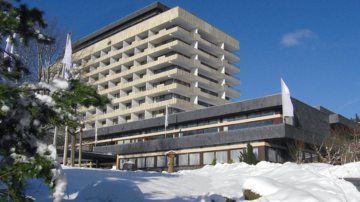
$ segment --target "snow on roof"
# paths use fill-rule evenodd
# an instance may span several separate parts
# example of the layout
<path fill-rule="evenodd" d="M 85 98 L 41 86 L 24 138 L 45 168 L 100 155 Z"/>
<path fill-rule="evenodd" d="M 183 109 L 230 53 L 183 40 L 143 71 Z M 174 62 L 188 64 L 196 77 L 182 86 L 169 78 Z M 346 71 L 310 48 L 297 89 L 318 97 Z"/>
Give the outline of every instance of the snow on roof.
<path fill-rule="evenodd" d="M 166 155 L 170 153 L 180 154 L 176 152 L 171 150 L 171 151 L 166 152 L 164 155 Z"/>

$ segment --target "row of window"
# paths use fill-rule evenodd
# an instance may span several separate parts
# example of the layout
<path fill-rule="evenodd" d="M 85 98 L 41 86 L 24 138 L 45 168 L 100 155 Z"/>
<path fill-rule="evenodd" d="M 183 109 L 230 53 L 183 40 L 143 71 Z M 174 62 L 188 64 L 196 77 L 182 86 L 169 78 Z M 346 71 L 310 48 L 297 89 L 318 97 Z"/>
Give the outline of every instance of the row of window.
<path fill-rule="evenodd" d="M 175 166 L 189 166 L 206 165 L 211 164 L 215 156 L 217 163 L 228 163 L 231 158 L 235 162 L 239 162 L 240 151 L 244 153 L 245 149 L 235 149 L 233 150 L 219 151 L 211 152 L 195 153 L 185 154 L 181 154 L 174 158 L 174 162 Z M 156 167 L 160 168 L 164 167 L 168 167 L 169 161 L 169 157 L 163 156 L 156 156 L 154 157 L 145 157 L 125 159 L 120 159 L 120 169 L 123 169 L 123 164 L 128 161 L 130 161 L 137 166 L 135 167 L 141 169 L 144 168 L 152 168 Z M 258 148 L 253 148 L 254 154 L 258 160 Z M 200 157 L 202 154 L 202 163 Z M 156 158 L 156 164 L 154 163 Z"/>
<path fill-rule="evenodd" d="M 262 111 L 253 113 L 243 114 L 228 116 L 221 118 L 210 119 L 180 124 L 174 125 L 168 125 L 167 130 L 181 129 L 195 127 L 199 126 L 210 125 L 220 123 L 230 122 L 239 120 L 243 120 L 251 118 L 262 117 L 277 114 L 275 113 L 280 113 L 279 111 L 271 110 L 265 110 L 267 111 Z M 146 134 L 160 132 L 164 131 L 164 127 L 157 127 L 155 128 L 151 128 L 139 130 L 131 132 L 127 132 L 115 135 L 103 137 L 99 137 L 105 139 L 121 137 L 136 135 L 142 134 Z M 255 127 L 263 125 L 263 126 L 275 124 L 273 120 L 265 120 L 261 122 L 259 121 L 260 122 L 243 123 L 246 125 L 240 124 L 236 124 L 240 126 L 238 126 L 232 125 L 234 126 L 228 125 L 230 126 L 224 126 L 224 131 L 229 130 L 233 130 L 245 128 L 250 127 Z M 174 108 L 175 112 L 179 109 Z M 179 112 L 181 112 L 180 109 Z M 171 113 L 171 111 L 168 112 Z M 171 109 L 170 107 L 169 110 Z"/>

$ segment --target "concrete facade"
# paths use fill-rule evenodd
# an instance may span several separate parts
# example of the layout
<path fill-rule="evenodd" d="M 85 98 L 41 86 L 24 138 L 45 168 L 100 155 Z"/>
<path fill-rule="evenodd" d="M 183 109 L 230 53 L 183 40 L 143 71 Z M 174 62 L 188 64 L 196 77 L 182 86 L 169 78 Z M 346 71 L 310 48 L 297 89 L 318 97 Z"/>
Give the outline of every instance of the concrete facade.
<path fill-rule="evenodd" d="M 95 125 L 99 128 L 163 116 L 167 104 L 171 114 L 231 103 L 230 99 L 240 97 L 241 93 L 232 87 L 240 84 L 240 80 L 233 75 L 241 72 L 239 68 L 233 65 L 241 59 L 232 52 L 239 50 L 239 41 L 222 31 L 180 7 L 170 8 L 160 3 L 156 2 L 97 31 L 88 35 L 74 43 L 73 50 L 74 65 L 78 66 L 82 73 L 82 81 L 94 86 L 100 94 L 105 95 L 113 102 L 104 108 L 82 108 L 77 111 L 83 114 L 85 125 L 85 131 L 93 129 Z M 101 132 L 108 129 L 98 130 Z"/>

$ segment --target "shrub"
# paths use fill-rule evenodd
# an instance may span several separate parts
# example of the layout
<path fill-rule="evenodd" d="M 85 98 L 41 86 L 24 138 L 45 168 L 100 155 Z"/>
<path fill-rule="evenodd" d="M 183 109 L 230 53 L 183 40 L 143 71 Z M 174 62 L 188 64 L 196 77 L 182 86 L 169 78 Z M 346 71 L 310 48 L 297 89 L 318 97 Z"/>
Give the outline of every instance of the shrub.
<path fill-rule="evenodd" d="M 215 157 L 212 162 L 212 164 L 214 167 L 217 163 L 217 161 L 216 157 Z"/>

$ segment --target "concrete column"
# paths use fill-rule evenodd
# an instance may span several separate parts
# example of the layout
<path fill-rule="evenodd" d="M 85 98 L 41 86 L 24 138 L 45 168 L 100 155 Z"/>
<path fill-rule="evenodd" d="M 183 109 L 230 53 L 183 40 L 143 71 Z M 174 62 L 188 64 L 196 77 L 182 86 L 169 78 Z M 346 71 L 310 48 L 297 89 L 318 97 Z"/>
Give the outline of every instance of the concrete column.
<path fill-rule="evenodd" d="M 132 92 L 136 93 L 135 94 L 140 92 L 138 87 L 134 86 L 132 86 Z"/>
<path fill-rule="evenodd" d="M 191 55 L 190 59 L 193 60 L 198 60 L 198 54 L 193 54 L 195 55 Z"/>
<path fill-rule="evenodd" d="M 110 64 L 116 63 L 118 60 L 116 58 L 110 57 Z"/>
<path fill-rule="evenodd" d="M 218 46 L 219 47 L 222 49 L 226 48 L 225 47 L 225 43 L 221 42 L 223 43 L 219 43 Z"/>
<path fill-rule="evenodd" d="M 149 90 L 153 89 L 153 85 L 151 83 L 147 82 L 146 83 L 145 88 L 147 89 L 145 90 Z"/>
<path fill-rule="evenodd" d="M 133 63 L 134 67 L 141 66 L 140 62 L 136 60 L 135 59 Z"/>
<path fill-rule="evenodd" d="M 146 69 L 146 74 L 151 76 L 154 75 L 154 71 L 150 69 Z"/>
<path fill-rule="evenodd" d="M 128 69 L 125 65 L 121 65 L 121 72 L 127 71 Z"/>
<path fill-rule="evenodd" d="M 134 48 L 134 55 L 136 55 L 140 53 L 142 53 L 140 49 L 138 48 Z"/>
<path fill-rule="evenodd" d="M 190 83 L 190 87 L 193 88 L 198 87 L 198 81 L 195 81 Z"/>
<path fill-rule="evenodd" d="M 138 107 L 139 105 L 138 101 L 133 99 L 132 100 L 131 102 L 133 103 L 131 103 L 132 107 Z"/>
<path fill-rule="evenodd" d="M 98 68 L 96 67 L 91 65 L 90 68 L 90 72 L 94 71 Z"/>
<path fill-rule="evenodd" d="M 151 30 L 148 30 L 148 37 L 154 36 L 155 34 L 156 33 Z"/>
<path fill-rule="evenodd" d="M 153 102 L 153 101 L 152 97 L 146 96 L 145 97 L 145 103 L 152 104 Z"/>
<path fill-rule="evenodd" d="M 87 62 L 87 60 L 83 59 L 81 59 L 81 65 L 85 65 Z"/>
<path fill-rule="evenodd" d="M 148 55 L 147 58 L 147 63 L 153 62 L 154 60 L 154 58 Z"/>
<path fill-rule="evenodd" d="M 147 119 L 152 118 L 152 114 L 151 111 L 145 110 L 145 119 Z"/>
<path fill-rule="evenodd" d="M 198 76 L 198 68 L 192 68 L 190 71 L 191 74 Z"/>
<path fill-rule="evenodd" d="M 128 54 L 123 52 L 121 57 L 125 59 L 130 57 L 129 56 Z"/>
<path fill-rule="evenodd" d="M 129 46 L 131 44 L 129 42 L 125 41 L 123 41 L 123 47 Z"/>
<path fill-rule="evenodd" d="M 138 117 L 133 113 L 131 113 L 131 117 L 130 115 L 131 120 L 136 121 L 138 120 Z"/>
<path fill-rule="evenodd" d="M 102 50 L 101 52 L 100 50 L 100 57 L 102 57 L 108 54 L 106 53 L 108 52 L 106 52 Z"/>
<path fill-rule="evenodd" d="M 120 98 L 123 97 L 127 96 L 126 92 L 124 90 L 120 90 Z M 121 108 L 121 107 L 120 106 L 120 108 Z"/>
<path fill-rule="evenodd" d="M 118 50 L 115 46 L 111 46 L 111 51 L 114 51 Z"/>
<path fill-rule="evenodd" d="M 135 41 L 141 41 L 143 39 L 141 38 L 140 38 L 137 34 L 135 37 Z"/>
<path fill-rule="evenodd" d="M 125 118 L 121 116 L 118 117 L 118 122 L 119 124 L 124 123 L 126 122 Z"/>
<path fill-rule="evenodd" d="M 218 97 L 223 98 L 221 99 L 226 99 L 226 92 L 224 91 L 220 91 L 222 92 L 218 92 Z"/>
<path fill-rule="evenodd" d="M 101 73 L 98 73 L 98 79 L 100 80 L 106 77 Z"/>
<path fill-rule="evenodd" d="M 94 55 L 91 55 L 91 60 L 96 60 L 98 58 Z"/>
<path fill-rule="evenodd" d="M 155 48 L 154 44 L 153 44 L 149 42 L 147 44 L 149 49 L 151 49 Z"/>
<path fill-rule="evenodd" d="M 219 55 L 218 54 L 218 59 L 220 59 L 222 61 L 226 60 L 225 59 L 225 55 L 223 54 Z"/>
<path fill-rule="evenodd" d="M 198 34 L 198 28 L 196 28 L 192 30 L 191 29 L 191 33 L 194 33 Z"/>
<path fill-rule="evenodd" d="M 225 72 L 225 67 L 223 67 L 225 66 L 221 67 L 217 70 L 223 74 L 225 74 L 226 70 Z"/>
<path fill-rule="evenodd" d="M 218 84 L 223 86 L 224 84 L 225 86 L 226 80 L 227 79 L 219 79 L 218 82 Z"/>
<path fill-rule="evenodd" d="M 113 69 L 109 69 L 109 75 L 115 75 L 116 73 Z"/>
<path fill-rule="evenodd" d="M 198 41 L 195 41 L 191 43 L 191 47 L 196 48 L 194 49 L 198 49 Z"/>
<path fill-rule="evenodd" d="M 195 96 L 191 96 L 190 98 L 190 102 L 196 104 L 198 104 L 198 97 L 196 94 Z"/>

